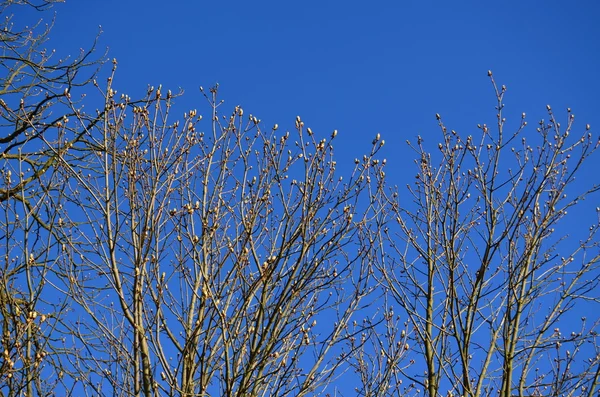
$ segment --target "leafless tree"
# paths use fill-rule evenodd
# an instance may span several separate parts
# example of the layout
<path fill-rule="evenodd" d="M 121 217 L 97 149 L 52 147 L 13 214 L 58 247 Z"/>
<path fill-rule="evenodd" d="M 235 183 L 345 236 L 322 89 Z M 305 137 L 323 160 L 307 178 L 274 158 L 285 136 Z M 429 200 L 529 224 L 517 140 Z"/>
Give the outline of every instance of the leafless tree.
<path fill-rule="evenodd" d="M 56 245 L 54 234 L 57 210 L 53 205 L 53 197 L 60 187 L 56 172 L 57 154 L 64 147 L 81 141 L 83 131 L 72 135 L 65 122 L 79 110 L 75 96 L 78 90 L 91 82 L 101 62 L 94 56 L 95 44 L 75 58 L 58 59 L 54 52 L 46 48 L 51 25 L 44 26 L 41 21 L 31 26 L 22 26 L 13 20 L 13 12 L 26 7 L 42 10 L 51 6 L 53 1 L 35 1 L 13 0 L 0 2 L 0 44 L 0 138 L 1 163 L 0 204 L 0 239 L 3 249 L 2 264 L 0 272 L 0 325 L 1 329 L 0 392 L 8 395 L 44 395 L 52 389 L 53 380 L 46 377 L 52 370 L 44 373 L 42 369 L 50 366 L 51 360 L 45 359 L 48 354 L 54 354 L 54 340 L 51 336 L 58 317 L 66 312 L 64 304 L 49 305 L 45 299 L 55 270 L 53 249 Z M 41 306 L 46 314 L 41 314 Z"/>
<path fill-rule="evenodd" d="M 21 193 L 29 183 L 40 178 L 56 162 L 56 156 L 44 144 L 56 142 L 66 120 L 78 112 L 75 96 L 78 88 L 90 85 L 101 63 L 98 58 L 92 58 L 95 51 L 95 41 L 89 49 L 81 51 L 77 58 L 56 59 L 55 52 L 45 48 L 53 24 L 42 26 L 41 20 L 33 27 L 18 27 L 13 24 L 11 11 L 17 6 L 25 6 L 41 9 L 51 6 L 54 1 L 0 1 L 0 12 L 4 18 L 1 24 L 0 41 L 2 45 L 2 54 L 0 58 L 0 127 L 2 131 L 0 142 L 3 160 L 8 164 L 18 164 L 27 167 L 25 171 L 16 166 L 4 168 L 5 178 L 11 178 L 11 185 L 0 188 L 0 201 L 11 199 L 22 201 L 27 205 L 27 197 L 23 197 Z M 73 144 L 82 138 L 80 134 L 67 138 Z M 43 135 L 47 142 L 40 142 Z"/>
<path fill-rule="evenodd" d="M 51 25 L 16 30 L 9 17 L 2 33 L 4 74 L 1 95 L 3 182 L 0 192 L 4 254 L 0 294 L 3 332 L 0 393 L 7 395 L 307 395 L 328 389 L 335 378 L 344 372 L 354 335 L 372 326 L 372 319 L 350 329 L 348 325 L 372 299 L 366 299 L 375 287 L 369 269 L 377 247 L 372 237 L 382 216 L 380 205 L 384 162 L 375 158 L 384 141 L 377 138 L 371 150 L 341 177 L 332 153 L 337 131 L 322 139 L 297 118 L 294 132 L 278 134 L 278 126 L 264 130 L 258 118 L 244 115 L 241 106 L 225 117 L 218 113 L 217 86 L 204 94 L 209 106 L 208 133 L 197 129 L 204 122 L 194 109 L 177 121 L 170 121 L 175 95 L 151 87 L 141 101 L 117 94 L 114 85 L 116 60 L 106 85 L 96 83 L 97 61 L 91 59 L 94 47 L 73 60 L 54 60 L 54 54 L 44 49 Z M 3 16 L 16 4 L 45 10 L 54 2 L 2 2 Z M 103 98 L 99 110 L 84 111 L 85 95 Z"/>
<path fill-rule="evenodd" d="M 503 98 L 507 87 L 498 87 L 489 71 L 497 99 L 495 126 L 479 125 L 477 134 L 465 136 L 447 128 L 437 114 L 442 137 L 438 153 L 430 153 L 422 137 L 410 145 L 416 152 L 418 171 L 406 194 L 389 193 L 391 222 L 382 232 L 386 241 L 386 254 L 378 263 L 379 273 L 387 294 L 402 322 L 388 329 L 393 338 L 382 345 L 389 356 L 394 357 L 394 343 L 403 342 L 410 351 L 402 353 L 403 361 L 398 364 L 393 360 L 381 362 L 384 370 L 393 373 L 383 384 L 387 392 L 370 395 L 485 396 L 597 396 L 600 371 L 600 349 L 598 344 L 599 270 L 598 209 L 584 206 L 584 200 L 599 190 L 598 180 L 578 180 L 599 143 L 586 126 L 584 134 L 574 137 L 574 115 L 568 109 L 565 122 L 561 124 L 548 105 L 548 121 L 541 121 L 536 129 L 528 128 L 525 113 L 512 131 L 505 117 Z M 586 211 L 583 219 L 573 219 L 566 214 L 575 210 Z M 377 379 L 370 378 L 366 384 L 375 384 Z"/>
<path fill-rule="evenodd" d="M 102 91 L 105 101 L 104 120 L 89 131 L 89 148 L 95 155 L 82 161 L 78 149 L 60 153 L 65 189 L 58 202 L 63 244 L 60 257 L 64 295 L 78 303 L 77 321 L 63 321 L 60 331 L 71 337 L 72 361 L 62 369 L 65 386 L 78 382 L 82 394 L 121 395 L 158 395 L 301 396 L 323 391 L 344 368 L 346 354 L 339 354 L 352 336 L 347 325 L 365 304 L 374 284 L 368 270 L 377 247 L 368 239 L 380 214 L 375 199 L 383 185 L 384 163 L 374 158 L 384 141 L 377 139 L 370 150 L 342 179 L 332 153 L 337 131 L 321 139 L 297 117 L 294 132 L 279 132 L 278 125 L 265 130 L 257 117 L 245 115 L 240 106 L 225 116 L 219 113 L 218 87 L 202 92 L 210 107 L 206 123 L 196 110 L 187 111 L 179 121 L 172 121 L 172 108 L 176 95 L 151 86 L 143 102 L 132 103 L 127 95 L 117 95 L 111 75 L 106 89 Z"/>
<path fill-rule="evenodd" d="M 596 396 L 600 374 L 600 353 L 598 343 L 600 260 L 597 211 L 587 212 L 571 235 L 562 231 L 573 212 L 590 210 L 584 199 L 597 197 L 598 181 L 580 180 L 598 145 L 587 127 L 582 137 L 569 136 L 576 129 L 570 109 L 562 126 L 548 106 L 549 119 L 530 132 L 524 114 L 511 131 L 504 115 L 504 88 L 492 81 L 497 100 L 495 126 L 481 125 L 477 134 L 465 136 L 447 128 L 437 116 L 442 135 L 439 151 L 431 154 L 422 138 L 410 144 L 416 153 L 418 173 L 406 192 L 385 188 L 386 161 L 378 157 L 384 142 L 378 134 L 366 154 L 349 165 L 337 163 L 333 149 L 338 133 L 313 132 L 298 116 L 291 132 L 270 127 L 238 106 L 225 112 L 216 87 L 201 91 L 204 110 L 177 111 L 182 94 L 150 87 L 140 100 L 117 92 L 116 59 L 105 81 L 97 82 L 98 59 L 93 56 L 95 44 L 76 58 L 59 60 L 45 48 L 51 25 L 17 29 L 9 16 L 0 30 L 0 141 L 2 156 L 0 191 L 0 240 L 4 253 L 0 275 L 0 395 L 215 396 L 278 396 L 347 395 L 351 389 L 358 396 Z M 54 0 L 0 2 L 3 17 L 16 5 L 45 10 Z"/>

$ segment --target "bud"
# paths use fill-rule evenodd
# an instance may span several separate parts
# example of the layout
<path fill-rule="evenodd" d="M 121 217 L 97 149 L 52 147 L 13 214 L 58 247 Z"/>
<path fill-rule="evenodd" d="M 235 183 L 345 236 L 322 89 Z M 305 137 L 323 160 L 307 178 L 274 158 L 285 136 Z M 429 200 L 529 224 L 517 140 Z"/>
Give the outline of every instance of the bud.
<path fill-rule="evenodd" d="M 492 71 L 490 70 L 488 70 L 487 74 L 490 78 L 492 75 Z"/>

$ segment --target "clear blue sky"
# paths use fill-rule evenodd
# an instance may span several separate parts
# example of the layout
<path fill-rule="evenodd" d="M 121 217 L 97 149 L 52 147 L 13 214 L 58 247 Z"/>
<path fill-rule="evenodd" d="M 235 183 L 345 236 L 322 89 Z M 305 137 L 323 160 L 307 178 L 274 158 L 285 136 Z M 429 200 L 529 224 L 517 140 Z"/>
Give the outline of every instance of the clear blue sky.
<path fill-rule="evenodd" d="M 335 128 L 348 139 L 338 139 L 337 153 L 350 159 L 362 153 L 378 131 L 387 141 L 385 156 L 392 158 L 400 152 L 409 154 L 403 142 L 421 133 L 433 147 L 440 137 L 434 113 L 440 113 L 449 127 L 465 133 L 476 133 L 476 123 L 494 123 L 494 97 L 486 72 L 491 68 L 498 83 L 508 85 L 506 116 L 516 122 L 524 110 L 532 123 L 546 116 L 545 104 L 562 111 L 569 105 L 577 117 L 582 132 L 586 122 L 594 125 L 600 106 L 600 22 L 600 3 L 593 1 L 510 1 L 498 2 L 476 1 L 443 2 L 421 1 L 254 1 L 161 1 L 105 0 L 101 2 L 67 0 L 56 7 L 57 21 L 52 36 L 54 46 L 64 53 L 88 46 L 101 24 L 103 32 L 99 44 L 120 61 L 116 85 L 133 97 L 142 95 L 148 84 L 187 91 L 180 103 L 186 108 L 203 106 L 197 87 L 220 83 L 222 97 L 230 107 L 239 104 L 269 124 L 277 123 L 290 129 L 298 113 L 313 130 L 327 135 Z M 411 167 L 409 160 L 397 166 Z"/>
<path fill-rule="evenodd" d="M 221 98 L 232 108 L 238 104 L 267 123 L 292 129 L 296 115 L 301 115 L 307 126 L 326 138 L 334 128 L 339 130 L 336 150 L 341 159 L 350 160 L 369 150 L 373 137 L 379 132 L 387 143 L 382 153 L 389 163 L 387 174 L 392 184 L 404 185 L 415 174 L 414 155 L 403 143 L 421 134 L 434 150 L 440 134 L 434 114 L 440 113 L 448 127 L 467 134 L 477 134 L 476 123 L 495 124 L 495 98 L 486 72 L 491 69 L 497 82 L 508 86 L 505 116 L 517 126 L 522 112 L 527 112 L 532 134 L 536 120 L 547 117 L 546 104 L 550 104 L 566 122 L 566 107 L 571 107 L 577 119 L 576 132 L 583 132 L 587 122 L 598 136 L 600 101 L 600 2 L 596 1 L 398 1 L 248 1 L 68 0 L 54 8 L 57 17 L 50 44 L 61 54 L 76 55 L 80 47 L 87 48 L 102 25 L 99 48 L 109 47 L 109 56 L 119 60 L 116 88 L 134 98 L 144 95 L 147 85 L 159 85 L 175 91 L 180 87 L 187 92 L 177 103 L 185 108 L 207 109 L 197 87 L 220 83 Z M 598 173 L 591 167 L 582 175 L 592 183 L 599 183 Z M 31 19 L 31 13 L 16 16 Z"/>

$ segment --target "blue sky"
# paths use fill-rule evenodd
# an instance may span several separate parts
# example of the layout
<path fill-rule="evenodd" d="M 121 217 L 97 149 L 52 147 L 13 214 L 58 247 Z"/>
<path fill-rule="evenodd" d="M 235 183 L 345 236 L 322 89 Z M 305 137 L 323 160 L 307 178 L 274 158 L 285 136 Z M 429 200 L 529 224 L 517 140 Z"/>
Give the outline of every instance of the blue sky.
<path fill-rule="evenodd" d="M 223 99 L 232 107 L 239 104 L 269 124 L 278 123 L 286 128 L 293 128 L 293 120 L 298 113 L 312 129 L 327 136 L 335 127 L 348 139 L 338 140 L 337 155 L 350 158 L 361 154 L 377 132 L 388 142 L 383 155 L 393 157 L 400 152 L 409 155 L 403 142 L 420 134 L 434 146 L 440 136 L 434 113 L 440 113 L 448 126 L 461 132 L 476 133 L 475 124 L 482 122 L 493 123 L 495 99 L 486 72 L 491 68 L 498 83 L 508 85 L 506 116 L 517 123 L 522 111 L 527 112 L 532 122 L 547 116 L 545 105 L 550 103 L 556 111 L 572 107 L 583 131 L 586 122 L 593 125 L 600 105 L 600 81 L 597 76 L 600 64 L 600 4 L 593 1 L 496 2 L 476 1 L 443 2 L 391 1 L 386 2 L 326 1 L 281 2 L 205 1 L 135 1 L 107 0 L 99 2 L 69 0 L 56 7 L 57 21 L 52 34 L 52 44 L 64 53 L 88 46 L 101 24 L 100 48 L 108 47 L 110 57 L 116 57 L 120 63 L 116 85 L 133 97 L 141 96 L 148 84 L 187 91 L 180 103 L 186 108 L 203 105 L 198 88 L 219 82 Z M 409 162 L 402 162 L 401 167 L 411 166 Z"/>
<path fill-rule="evenodd" d="M 526 1 L 489 2 L 485 1 L 434 2 L 416 1 L 361 2 L 356 1 L 250 2 L 235 1 L 69 0 L 53 9 L 57 17 L 50 44 L 62 55 L 76 55 L 80 47 L 87 49 L 102 25 L 99 49 L 109 47 L 109 58 L 117 58 L 119 65 L 115 87 L 133 98 L 142 97 L 147 86 L 162 84 L 165 89 L 184 89 L 187 93 L 176 101 L 185 109 L 207 109 L 198 89 L 219 82 L 221 97 L 232 110 L 236 104 L 263 120 L 269 126 L 276 123 L 291 130 L 297 114 L 317 133 L 327 138 L 333 129 L 340 130 L 336 145 L 338 159 L 349 162 L 369 150 L 373 137 L 379 132 L 387 142 L 381 155 L 388 158 L 388 174 L 391 184 L 405 185 L 415 175 L 414 154 L 404 143 L 421 135 L 434 151 L 440 136 L 435 114 L 441 114 L 447 126 L 465 134 L 478 134 L 477 123 L 495 124 L 495 97 L 486 72 L 491 69 L 497 82 L 508 86 L 505 115 L 516 127 L 522 112 L 527 112 L 532 132 L 536 121 L 547 117 L 546 104 L 550 104 L 566 122 L 566 107 L 572 108 L 577 120 L 575 135 L 583 132 L 587 122 L 595 129 L 600 101 L 600 22 L 600 2 Z M 583 176 L 598 184 L 598 175 L 590 164 Z M 32 21 L 30 12 L 15 16 Z"/>

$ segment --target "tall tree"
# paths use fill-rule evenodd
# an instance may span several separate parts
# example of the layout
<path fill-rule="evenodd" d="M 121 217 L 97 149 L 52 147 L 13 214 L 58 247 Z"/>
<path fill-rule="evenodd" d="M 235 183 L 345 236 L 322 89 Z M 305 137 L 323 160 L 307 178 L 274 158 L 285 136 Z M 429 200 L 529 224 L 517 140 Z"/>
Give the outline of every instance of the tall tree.
<path fill-rule="evenodd" d="M 597 314 L 581 317 L 581 313 L 598 313 L 600 309 L 598 292 L 600 257 L 598 234 L 598 209 L 587 206 L 584 220 L 569 219 L 568 212 L 577 209 L 600 188 L 597 180 L 578 180 L 598 146 L 587 125 L 582 133 L 573 138 L 575 116 L 568 109 L 565 123 L 560 123 L 548 105 L 548 121 L 542 120 L 534 131 L 529 128 L 524 113 L 514 129 L 508 127 L 503 102 L 506 86 L 498 87 L 489 71 L 497 99 L 495 125 L 478 125 L 478 134 L 465 136 L 447 128 L 437 114 L 442 137 L 438 153 L 429 153 L 422 137 L 410 144 L 416 153 L 418 170 L 415 181 L 404 194 L 393 193 L 389 198 L 392 221 L 398 225 L 385 230 L 386 256 L 379 264 L 380 276 L 390 301 L 395 303 L 408 328 L 403 331 L 412 347 L 411 353 L 406 355 L 407 365 L 394 368 L 413 388 L 428 396 L 454 395 L 473 396 L 593 396 L 597 395 L 600 370 Z M 565 231 L 566 221 L 581 227 L 572 237 Z M 407 389 L 390 388 L 401 396 Z M 396 331 L 397 341 L 404 335 Z"/>
<path fill-rule="evenodd" d="M 294 132 L 279 132 L 278 125 L 263 130 L 261 121 L 237 107 L 229 115 L 220 115 L 217 86 L 204 93 L 209 105 L 206 125 L 197 110 L 186 111 L 181 121 L 171 121 L 171 109 L 176 97 L 160 88 L 150 88 L 144 101 L 133 105 L 126 94 L 117 98 L 112 76 L 105 92 L 105 118 L 91 133 L 97 155 L 82 162 L 78 153 L 69 151 L 61 156 L 66 187 L 60 203 L 64 237 L 63 271 L 69 278 L 66 294 L 80 305 L 79 320 L 63 332 L 74 336 L 78 350 L 70 371 L 70 382 L 79 381 L 86 392 L 110 395 L 230 395 L 310 395 L 326 387 L 342 368 L 345 359 L 339 353 L 350 336 L 347 327 L 374 286 L 369 269 L 376 248 L 366 240 L 378 216 L 374 196 L 383 185 L 383 163 L 374 158 L 383 141 L 374 142 L 371 151 L 342 179 L 332 154 L 337 132 L 321 139 L 297 117 Z"/>
<path fill-rule="evenodd" d="M 587 125 L 579 138 L 570 109 L 562 126 L 548 106 L 548 119 L 531 132 L 524 113 L 512 131 L 505 120 L 503 98 L 507 88 L 492 81 L 497 101 L 495 126 L 480 125 L 477 134 L 465 136 L 447 128 L 437 115 L 443 140 L 432 154 L 422 138 L 411 144 L 419 171 L 406 192 L 386 188 L 386 161 L 378 157 L 384 142 L 378 134 L 363 157 L 349 165 L 338 164 L 332 147 L 344 134 L 313 132 L 299 116 L 290 132 L 269 126 L 238 106 L 224 113 L 217 86 L 201 91 L 204 111 L 178 109 L 182 94 L 151 87 L 138 100 L 117 92 L 117 60 L 103 82 L 97 75 L 103 59 L 94 56 L 95 44 L 75 58 L 58 60 L 46 47 L 51 25 L 19 29 L 9 15 L 16 6 L 43 11 L 53 5 L 53 0 L 0 0 L 2 16 L 0 71 L 0 241 L 3 253 L 0 275 L 0 395 L 209 396 L 289 396 L 349 394 L 349 389 L 361 396 L 470 396 L 597 395 L 600 376 L 600 348 L 598 344 L 600 261 L 597 210 L 574 223 L 583 227 L 569 235 L 563 230 L 573 212 L 590 210 L 583 199 L 597 197 L 598 182 L 581 179 L 598 145 Z"/>
<path fill-rule="evenodd" d="M 22 26 L 12 16 L 13 11 L 27 9 L 42 11 L 52 6 L 53 1 L 10 0 L 0 2 L 0 127 L 0 179 L 0 243 L 3 249 L 0 271 L 0 319 L 2 355 L 0 359 L 0 391 L 8 395 L 42 395 L 48 393 L 55 381 L 50 374 L 58 372 L 53 370 L 41 371 L 59 359 L 54 331 L 57 321 L 65 311 L 66 301 L 49 303 L 46 299 L 49 294 L 57 292 L 50 285 L 56 270 L 55 261 L 57 210 L 54 199 L 61 186 L 56 167 L 61 151 L 81 141 L 86 130 L 72 131 L 67 120 L 79 114 L 77 94 L 80 88 L 90 85 L 101 63 L 99 58 L 94 56 L 95 43 L 75 58 L 57 59 L 57 55 L 46 47 L 51 25 L 43 25 L 41 21 L 31 26 Z M 93 118 L 87 121 L 88 127 L 98 120 Z"/>
<path fill-rule="evenodd" d="M 277 126 L 265 130 L 257 117 L 244 115 L 240 106 L 227 116 L 220 114 L 217 86 L 204 93 L 210 114 L 206 121 L 193 109 L 177 121 L 171 114 L 177 96 L 151 87 L 140 101 L 117 93 L 114 84 L 117 63 L 114 59 L 106 84 L 96 82 L 97 61 L 91 59 L 94 47 L 72 60 L 53 60 L 53 53 L 43 49 L 52 26 L 16 31 L 9 18 L 2 33 L 4 77 L 1 91 L 3 145 L 2 240 L 5 249 L 0 292 L 3 330 L 0 392 L 7 396 L 32 395 L 306 395 L 325 390 L 345 369 L 348 341 L 372 324 L 365 322 L 349 331 L 348 324 L 369 301 L 375 284 L 369 270 L 377 248 L 372 235 L 383 214 L 379 211 L 385 164 L 375 158 L 384 141 L 377 139 L 369 152 L 342 176 L 332 153 L 337 131 L 321 137 L 297 118 L 294 132 L 279 133 Z M 53 2 L 2 2 L 3 15 L 17 5 L 44 10 Z M 84 104 L 100 104 L 96 111 L 85 111 Z"/>

